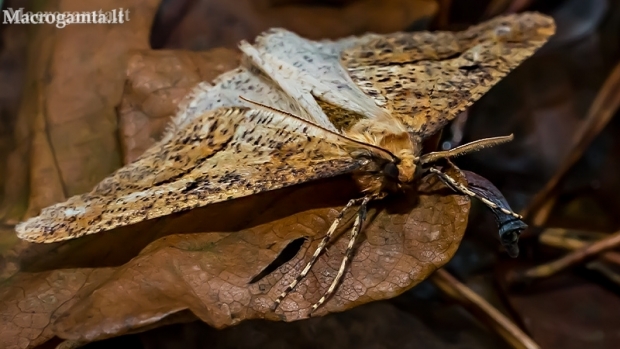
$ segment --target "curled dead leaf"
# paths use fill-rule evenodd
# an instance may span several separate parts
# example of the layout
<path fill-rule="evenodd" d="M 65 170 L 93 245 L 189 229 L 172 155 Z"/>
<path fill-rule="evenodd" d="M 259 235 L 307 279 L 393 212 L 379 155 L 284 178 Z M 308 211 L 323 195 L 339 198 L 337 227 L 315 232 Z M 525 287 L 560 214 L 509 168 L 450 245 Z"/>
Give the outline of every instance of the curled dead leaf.
<path fill-rule="evenodd" d="M 203 81 L 211 81 L 219 75 L 237 67 L 239 63 L 239 51 L 228 49 L 221 48 L 202 52 L 178 51 L 137 51 L 128 59 L 127 76 L 123 97 L 119 110 L 120 117 L 119 121 L 120 135 L 125 164 L 134 160 L 159 139 L 163 133 L 171 118 L 176 112 L 180 101 L 199 83 Z"/>
<path fill-rule="evenodd" d="M 239 62 L 239 53 L 228 49 L 215 49 L 206 52 L 138 50 L 130 54 L 127 63 L 127 75 L 121 103 L 119 109 L 119 133 L 123 162 L 127 163 L 133 160 L 158 139 L 176 110 L 177 104 L 198 82 L 211 80 L 220 74 L 237 66 Z M 81 244 L 79 249 L 72 248 L 75 244 L 63 245 L 41 245 L 25 243 L 16 238 L 12 228 L 0 233 L 0 282 L 12 275 L 24 264 L 27 268 L 33 258 L 39 258 L 45 261 L 55 258 L 58 248 L 66 252 L 67 247 L 74 254 L 71 259 L 83 262 L 87 255 L 101 256 L 101 252 L 93 254 L 94 246 L 89 248 L 87 243 Z M 26 186 L 28 178 L 16 167 L 28 165 L 23 161 L 30 146 L 40 146 L 36 152 L 43 160 L 37 162 L 33 173 L 43 173 L 44 182 L 34 185 L 46 187 L 48 193 L 57 188 L 57 178 L 45 171 L 41 172 L 37 169 L 44 165 L 44 161 L 53 160 L 46 137 L 41 137 L 47 130 L 44 122 L 27 145 L 25 142 L 11 157 L 13 165 L 9 164 L 13 172 L 9 172 L 12 184 L 6 187 L 12 193 L 19 190 L 22 180 Z M 107 260 L 114 265 L 128 261 L 122 256 L 135 254 L 148 242 L 154 238 L 149 234 L 143 234 L 131 244 L 124 244 L 120 252 L 113 241 L 106 239 L 97 242 L 97 249 L 108 251 Z M 3 208 L 15 213 L 18 199 L 12 194 L 4 196 L 4 207 L 0 207 L 0 217 L 4 217 Z M 62 201 L 64 196 L 59 189 L 57 198 L 52 200 L 48 194 L 45 202 Z M 32 204 L 42 197 L 34 192 L 29 205 L 41 206 Z M 57 153 L 76 148 L 54 147 Z M 94 81 L 88 75 L 84 75 L 84 80 L 90 82 Z M 88 94 L 88 90 L 80 89 L 83 93 Z M 33 127 L 24 125 L 20 129 Z M 106 132 L 99 128 L 96 132 Z M 100 61 L 90 62 L 96 65 Z M 22 124 L 29 120 L 22 119 Z M 122 88 L 122 84 L 118 84 L 118 88 Z"/>
<path fill-rule="evenodd" d="M 348 181 L 341 178 L 236 200 L 183 214 L 148 222 L 91 237 L 54 245 L 44 253 L 20 260 L 20 272 L 0 284 L 0 348 L 33 348 L 56 336 L 80 342 L 87 342 L 164 325 L 174 320 L 177 315 L 190 312 L 211 325 L 220 328 L 254 318 L 291 321 L 306 318 L 309 307 L 326 291 L 338 268 L 348 241 L 345 233 L 321 258 L 308 277 L 284 302 L 276 314 L 269 310 L 274 300 L 304 266 L 339 208 L 357 192 Z M 316 315 L 342 311 L 371 301 L 393 297 L 414 286 L 448 261 L 456 251 L 467 222 L 469 199 L 453 194 L 435 179 L 427 178 L 420 183 L 419 193 L 411 193 L 374 207 L 351 266 L 336 294 Z M 134 158 L 157 138 L 179 98 L 199 80 L 207 80 L 231 68 L 226 65 L 209 72 L 199 67 L 211 66 L 209 54 L 141 51 L 129 58 L 128 77 L 120 110 L 121 144 L 126 162 Z M 256 277 L 274 265 L 274 261 L 288 246 L 303 243 L 293 259 L 261 278 Z M 92 182 L 94 176 L 84 176 L 89 170 L 79 170 L 74 175 Z M 69 193 L 82 190 L 83 180 L 74 188 L 64 188 Z M 45 149 L 49 148 L 49 139 L 40 136 Z M 119 85 L 108 91 L 117 98 Z M 79 124 L 82 120 L 76 115 L 71 124 Z M 146 2 L 145 9 L 153 11 L 152 3 Z M 235 66 L 237 57 L 225 62 Z M 142 38 L 144 33 L 141 29 L 135 35 Z M 52 189 L 63 185 L 59 179 Z M 54 163 L 49 166 L 58 169 L 61 164 Z M 228 50 L 222 57 L 231 57 Z M 60 133 L 54 131 L 56 141 Z"/>
<path fill-rule="evenodd" d="M 132 14 L 131 20 L 117 25 L 69 25 L 64 28 L 45 25 L 32 26 L 32 31 L 28 43 L 27 75 L 22 100 L 15 127 L 15 149 L 9 157 L 9 174 L 6 181 L 5 192 L 0 208 L 0 218 L 13 224 L 22 219 L 25 211 L 26 216 L 36 215 L 41 208 L 62 200 L 69 196 L 86 191 L 121 164 L 117 136 L 117 117 L 115 108 L 121 100 L 127 55 L 130 50 L 147 49 L 151 23 L 157 9 L 158 0 L 131 1 L 109 0 L 92 0 L 86 6 L 82 0 L 65 0 L 54 2 L 42 2 L 35 11 L 63 12 L 100 10 L 106 11 L 123 7 Z M 34 10 L 26 6 L 25 11 Z"/>
<path fill-rule="evenodd" d="M 56 269 L 61 260 L 30 268 L 32 273 L 20 273 L 4 284 L 0 296 L 1 325 L 11 336 L 0 336 L 5 347 L 26 343 L 32 347 L 54 336 L 82 342 L 88 342 L 158 326 L 169 316 L 189 310 L 204 322 L 220 328 L 236 324 L 245 319 L 260 318 L 289 321 L 306 318 L 310 307 L 326 290 L 337 271 L 348 241 L 345 232 L 320 259 L 309 275 L 274 313 L 271 308 L 275 299 L 307 262 L 338 210 L 356 190 L 348 178 L 337 178 L 223 203 L 158 220 L 148 228 L 160 234 L 177 233 L 160 238 L 143 249 L 138 256 L 121 266 L 41 271 L 44 267 Z M 372 301 L 394 297 L 423 280 L 449 260 L 456 251 L 467 223 L 469 200 L 450 191 L 434 177 L 424 177 L 417 190 L 372 207 L 362 240 L 343 282 L 332 299 L 315 313 L 319 315 L 342 311 Z M 293 258 L 277 269 L 252 283 L 253 279 L 271 265 L 290 243 L 305 241 Z M 97 239 L 115 238 L 120 243 L 140 234 L 139 228 L 133 234 L 111 232 L 94 236 L 87 245 L 95 245 Z"/>

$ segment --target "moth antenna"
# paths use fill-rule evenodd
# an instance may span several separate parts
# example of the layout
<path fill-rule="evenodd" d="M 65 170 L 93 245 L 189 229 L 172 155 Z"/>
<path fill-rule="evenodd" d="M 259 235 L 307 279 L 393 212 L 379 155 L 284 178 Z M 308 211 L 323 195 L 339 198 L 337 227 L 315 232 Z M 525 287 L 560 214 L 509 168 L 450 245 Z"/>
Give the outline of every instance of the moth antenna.
<path fill-rule="evenodd" d="M 344 256 L 337 274 L 326 292 L 319 300 L 319 301 L 312 306 L 310 311 L 310 315 L 323 304 L 332 296 L 340 282 L 352 257 L 355 244 L 359 236 L 361 229 L 366 218 L 367 209 L 367 205 L 371 198 L 369 195 L 363 199 L 356 217 L 356 219 L 352 228 L 351 237 Z"/>
<path fill-rule="evenodd" d="M 240 99 L 259 108 L 269 111 L 279 113 L 293 118 L 299 121 L 320 129 L 324 131 L 360 145 L 364 147 L 373 149 L 376 152 L 381 153 L 386 157 L 384 158 L 393 161 L 399 161 L 400 159 L 395 155 L 388 150 L 375 145 L 359 141 L 336 132 L 330 130 L 319 125 L 288 112 L 272 107 L 263 104 L 246 98 L 242 96 L 239 96 Z"/>
<path fill-rule="evenodd" d="M 513 134 L 506 136 L 494 137 L 481 139 L 461 145 L 449 150 L 428 153 L 420 157 L 420 164 L 432 163 L 445 158 L 450 158 L 460 156 L 469 153 L 477 151 L 509 142 L 513 140 Z"/>
<path fill-rule="evenodd" d="M 273 309 L 275 311 L 281 303 L 284 298 L 306 277 L 312 267 L 316 262 L 321 254 L 325 249 L 326 245 L 328 244 L 339 225 L 347 210 L 359 202 L 363 202 L 365 198 L 357 198 L 349 201 L 346 205 L 339 213 L 337 217 L 332 224 L 324 237 L 315 251 L 310 261 L 306 265 L 299 275 L 295 279 L 282 293 L 275 301 Z"/>
<path fill-rule="evenodd" d="M 522 221 L 523 217 L 513 211 L 512 211 L 499 206 L 493 202 L 475 193 L 465 186 L 459 183 L 454 179 L 440 170 L 431 167 L 429 170 L 432 173 L 436 174 L 444 183 L 457 192 L 476 198 L 486 205 L 492 210 L 496 211 L 500 211 L 505 214 L 513 217 Z"/>

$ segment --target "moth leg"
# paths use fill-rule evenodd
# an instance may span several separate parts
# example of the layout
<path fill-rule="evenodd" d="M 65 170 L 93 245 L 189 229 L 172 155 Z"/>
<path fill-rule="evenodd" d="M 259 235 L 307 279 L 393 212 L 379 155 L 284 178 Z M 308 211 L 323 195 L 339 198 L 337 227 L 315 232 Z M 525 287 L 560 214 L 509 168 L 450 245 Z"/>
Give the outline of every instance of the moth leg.
<path fill-rule="evenodd" d="M 316 262 L 321 254 L 325 249 L 326 245 L 328 244 L 339 225 L 347 210 L 359 202 L 363 202 L 365 198 L 351 199 L 339 213 L 337 217 L 332 224 L 324 237 L 315 251 L 312 257 L 301 272 L 295 279 L 282 293 L 276 300 L 273 309 L 275 311 L 282 301 L 307 275 L 312 267 Z"/>
<path fill-rule="evenodd" d="M 310 314 L 327 301 L 333 294 L 344 275 L 349 262 L 352 258 L 354 247 L 366 217 L 367 209 L 367 205 L 371 198 L 372 197 L 365 197 L 362 202 L 352 229 L 351 237 L 344 257 L 337 274 L 325 294 L 320 298 L 318 302 L 313 305 L 310 311 Z"/>
<path fill-rule="evenodd" d="M 523 218 L 522 216 L 512 211 L 499 206 L 493 202 L 475 193 L 465 186 L 459 183 L 454 179 L 448 175 L 441 171 L 432 167 L 428 169 L 430 172 L 435 174 L 447 185 L 454 190 L 461 193 L 478 199 L 492 210 L 499 211 L 507 215 L 509 215 L 517 219 L 522 220 Z"/>
<path fill-rule="evenodd" d="M 441 159 L 455 157 L 498 145 L 509 142 L 513 140 L 513 136 L 512 134 L 508 136 L 494 137 L 481 139 L 467 143 L 449 150 L 428 153 L 420 157 L 419 162 L 421 164 L 426 164 L 435 162 Z"/>

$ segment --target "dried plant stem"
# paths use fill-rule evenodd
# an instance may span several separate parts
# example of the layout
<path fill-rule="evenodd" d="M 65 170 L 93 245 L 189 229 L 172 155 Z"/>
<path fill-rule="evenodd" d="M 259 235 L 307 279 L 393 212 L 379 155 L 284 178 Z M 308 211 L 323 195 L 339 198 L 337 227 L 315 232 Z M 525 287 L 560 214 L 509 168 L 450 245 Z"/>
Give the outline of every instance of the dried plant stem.
<path fill-rule="evenodd" d="M 620 107 L 620 62 L 612 71 L 599 91 L 589 110 L 585 120 L 582 126 L 576 133 L 571 146 L 571 151 L 554 175 L 538 193 L 522 213 L 533 226 L 543 226 L 547 220 L 555 201 L 560 184 L 574 164 L 581 158 L 583 154 L 594 139 L 604 128 L 612 118 Z"/>
<path fill-rule="evenodd" d="M 586 267 L 591 270 L 595 271 L 599 273 L 605 277 L 610 281 L 620 286 L 620 275 L 611 268 L 603 263 L 598 261 L 594 261 L 587 264 L 586 263 Z"/>
<path fill-rule="evenodd" d="M 446 271 L 441 268 L 431 276 L 430 280 L 443 292 L 456 300 L 466 308 L 480 320 L 494 330 L 509 343 L 512 348 L 519 349 L 537 349 L 541 347 L 514 323 L 498 310 L 468 287 L 459 281 Z"/>
<path fill-rule="evenodd" d="M 605 238 L 610 235 L 603 233 L 570 230 L 555 228 L 550 228 L 544 230 L 539 239 L 542 244 L 568 250 L 576 250 L 584 247 L 598 240 Z M 613 251 L 607 251 L 598 256 L 600 260 L 611 264 L 620 265 L 620 253 Z M 584 237 L 592 238 L 596 239 L 584 239 Z"/>
<path fill-rule="evenodd" d="M 581 263 L 602 253 L 603 252 L 620 246 L 620 230 L 612 235 L 574 251 L 561 258 L 549 263 L 543 264 L 527 270 L 523 272 L 511 273 L 508 279 L 512 284 L 518 284 L 529 283 L 537 279 L 549 277 L 568 268 Z"/>

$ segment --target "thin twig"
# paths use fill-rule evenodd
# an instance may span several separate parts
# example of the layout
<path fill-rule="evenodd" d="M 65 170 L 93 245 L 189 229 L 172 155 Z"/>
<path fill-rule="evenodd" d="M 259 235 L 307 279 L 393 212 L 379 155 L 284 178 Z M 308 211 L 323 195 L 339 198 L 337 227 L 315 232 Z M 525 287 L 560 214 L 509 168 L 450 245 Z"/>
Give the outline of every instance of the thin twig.
<path fill-rule="evenodd" d="M 575 265 L 580 264 L 587 260 L 595 257 L 603 252 L 620 246 L 620 230 L 606 238 L 598 241 L 576 250 L 559 259 L 552 262 L 537 266 L 522 272 L 514 272 L 508 275 L 508 281 L 512 284 L 527 284 L 537 279 L 546 278 Z"/>
<path fill-rule="evenodd" d="M 594 261 L 586 264 L 586 268 L 595 271 L 599 273 L 605 277 L 610 281 L 620 286 L 620 275 L 614 271 L 614 270 L 603 263 L 598 261 Z"/>
<path fill-rule="evenodd" d="M 549 215 L 556 198 L 559 187 L 568 172 L 576 162 L 580 159 L 591 143 L 609 122 L 620 107 L 620 63 L 618 63 L 605 82 L 599 91 L 589 110 L 584 123 L 576 133 L 571 145 L 571 150 L 568 156 L 564 160 L 559 168 L 541 191 L 538 192 L 534 198 L 522 213 L 526 220 L 534 226 L 543 226 Z"/>
<path fill-rule="evenodd" d="M 439 289 L 452 298 L 456 300 L 473 314 L 481 321 L 496 331 L 512 348 L 519 349 L 540 349 L 539 345 L 525 333 L 513 322 L 484 299 L 468 287 L 459 281 L 443 269 L 439 269 L 432 275 L 430 279 Z"/>
<path fill-rule="evenodd" d="M 576 250 L 584 247 L 598 240 L 603 239 L 609 236 L 609 234 L 594 232 L 581 231 L 556 228 L 550 228 L 544 230 L 541 234 L 539 240 L 542 244 L 549 246 L 570 250 Z M 613 251 L 607 251 L 598 256 L 600 260 L 611 264 L 620 265 L 620 253 Z"/>

